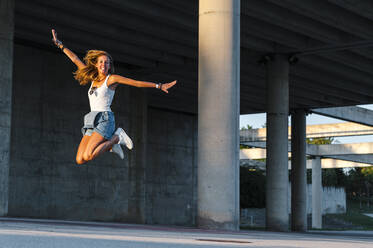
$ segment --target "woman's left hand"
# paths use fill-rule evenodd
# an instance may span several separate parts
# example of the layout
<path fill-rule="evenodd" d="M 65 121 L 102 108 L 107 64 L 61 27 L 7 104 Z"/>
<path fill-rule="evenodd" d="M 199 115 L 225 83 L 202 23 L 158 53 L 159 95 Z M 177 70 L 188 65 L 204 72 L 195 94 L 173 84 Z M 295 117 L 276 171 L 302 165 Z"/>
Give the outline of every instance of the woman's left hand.
<path fill-rule="evenodd" d="M 54 29 L 50 30 L 52 31 L 53 38 L 52 40 L 57 47 L 60 48 L 61 45 L 63 45 L 61 41 L 57 39 L 57 33 Z"/>
<path fill-rule="evenodd" d="M 163 84 L 161 86 L 161 90 L 165 92 L 166 93 L 168 93 L 168 89 L 169 89 L 174 86 L 177 82 L 176 80 L 169 83 Z"/>

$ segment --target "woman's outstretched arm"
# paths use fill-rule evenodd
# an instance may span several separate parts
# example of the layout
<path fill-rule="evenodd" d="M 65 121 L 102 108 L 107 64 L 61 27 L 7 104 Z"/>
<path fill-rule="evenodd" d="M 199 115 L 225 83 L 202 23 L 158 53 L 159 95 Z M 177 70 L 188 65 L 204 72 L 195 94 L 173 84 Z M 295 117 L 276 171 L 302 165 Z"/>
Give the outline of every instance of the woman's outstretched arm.
<path fill-rule="evenodd" d="M 176 80 L 169 83 L 163 83 L 165 84 L 158 83 L 160 84 L 149 82 L 140 81 L 128 78 L 118 75 L 111 75 L 108 81 L 108 85 L 111 85 L 116 86 L 116 84 L 124 84 L 133 86 L 138 87 L 142 87 L 157 88 L 165 92 L 166 93 L 168 93 L 168 89 L 169 89 L 175 85 L 177 81 Z"/>
<path fill-rule="evenodd" d="M 80 69 L 85 67 L 86 66 L 79 58 L 76 54 L 69 49 L 65 47 L 61 41 L 57 39 L 57 32 L 53 29 L 52 28 L 53 41 L 57 47 L 61 49 L 63 53 L 68 56 L 71 61 Z"/>

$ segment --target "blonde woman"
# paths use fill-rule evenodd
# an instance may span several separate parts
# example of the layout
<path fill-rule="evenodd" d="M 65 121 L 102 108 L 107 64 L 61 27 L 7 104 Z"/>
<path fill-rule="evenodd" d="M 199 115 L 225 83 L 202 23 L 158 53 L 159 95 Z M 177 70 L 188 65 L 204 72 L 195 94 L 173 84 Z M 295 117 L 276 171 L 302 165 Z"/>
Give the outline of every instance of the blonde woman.
<path fill-rule="evenodd" d="M 113 60 L 107 52 L 98 50 L 89 50 L 84 58 L 84 63 L 77 56 L 77 55 L 63 45 L 61 41 L 57 39 L 57 33 L 52 28 L 53 41 L 57 47 L 61 49 L 64 54 L 76 65 L 78 69 L 75 73 L 75 79 L 82 85 L 91 84 L 88 91 L 88 95 L 91 111 L 84 116 L 84 125 L 82 129 L 83 137 L 80 142 L 76 157 L 76 163 L 83 164 L 92 160 L 98 156 L 109 150 L 117 154 L 123 159 L 124 157 L 123 151 L 120 145 L 125 145 L 128 149 L 132 149 L 133 145 L 132 141 L 121 127 L 115 131 L 115 124 L 114 115 L 110 107 L 114 96 L 115 90 L 119 85 L 124 84 L 139 87 L 143 87 L 156 88 L 168 93 L 168 89 L 175 85 L 176 81 L 169 83 L 159 84 L 134 80 L 118 75 L 114 74 Z"/>

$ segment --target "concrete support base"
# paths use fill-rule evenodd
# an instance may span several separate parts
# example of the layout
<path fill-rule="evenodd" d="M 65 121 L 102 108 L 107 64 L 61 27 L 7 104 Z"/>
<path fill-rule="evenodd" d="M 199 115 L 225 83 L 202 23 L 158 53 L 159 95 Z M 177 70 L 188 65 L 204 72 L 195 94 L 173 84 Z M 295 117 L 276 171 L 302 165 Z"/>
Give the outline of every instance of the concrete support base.
<path fill-rule="evenodd" d="M 197 224 L 200 228 L 234 230 L 239 229 L 239 114 L 240 30 L 240 0 L 199 0 L 199 79 L 198 114 L 198 203 Z"/>
<path fill-rule="evenodd" d="M 0 57 L 0 129 L 0 141 L 1 139 L 0 148 L 0 216 L 5 216 L 8 212 L 8 205 L 9 191 L 8 187 L 9 181 L 10 145 L 11 125 L 12 82 L 13 66 L 13 46 L 14 24 L 14 8 L 15 0 L 2 0 L 0 3 Z"/>
<path fill-rule="evenodd" d="M 276 231 L 288 231 L 289 226 L 288 203 L 288 111 L 289 93 L 288 89 L 289 81 L 289 64 L 286 56 L 282 55 L 274 55 L 272 59 L 267 64 L 267 161 L 266 202 L 266 229 Z"/>
<path fill-rule="evenodd" d="M 298 110 L 292 115 L 291 124 L 292 132 L 291 147 L 292 156 L 291 159 L 292 184 L 291 191 L 291 231 L 299 231 L 303 232 L 307 230 L 307 192 L 306 149 L 306 115 L 304 110 Z"/>

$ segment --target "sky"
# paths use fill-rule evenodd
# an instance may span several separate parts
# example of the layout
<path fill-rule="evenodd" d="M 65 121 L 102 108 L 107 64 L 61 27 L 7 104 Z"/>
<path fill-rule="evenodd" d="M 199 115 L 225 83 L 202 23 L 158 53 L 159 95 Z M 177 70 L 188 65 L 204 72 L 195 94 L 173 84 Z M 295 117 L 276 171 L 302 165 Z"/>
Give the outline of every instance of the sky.
<path fill-rule="evenodd" d="M 249 125 L 254 128 L 262 128 L 266 121 L 266 113 L 260 114 L 240 115 L 240 128 Z M 306 121 L 307 125 L 324 124 L 335 123 L 341 123 L 346 121 L 340 120 L 315 114 L 311 114 L 307 116 Z M 356 143 L 369 142 L 373 142 L 373 135 L 367 135 L 365 136 L 361 136 L 341 137 L 337 137 L 333 143 Z M 373 104 L 368 105 L 358 105 L 361 107 L 373 110 Z M 289 118 L 289 126 L 290 124 L 290 116 Z"/>

